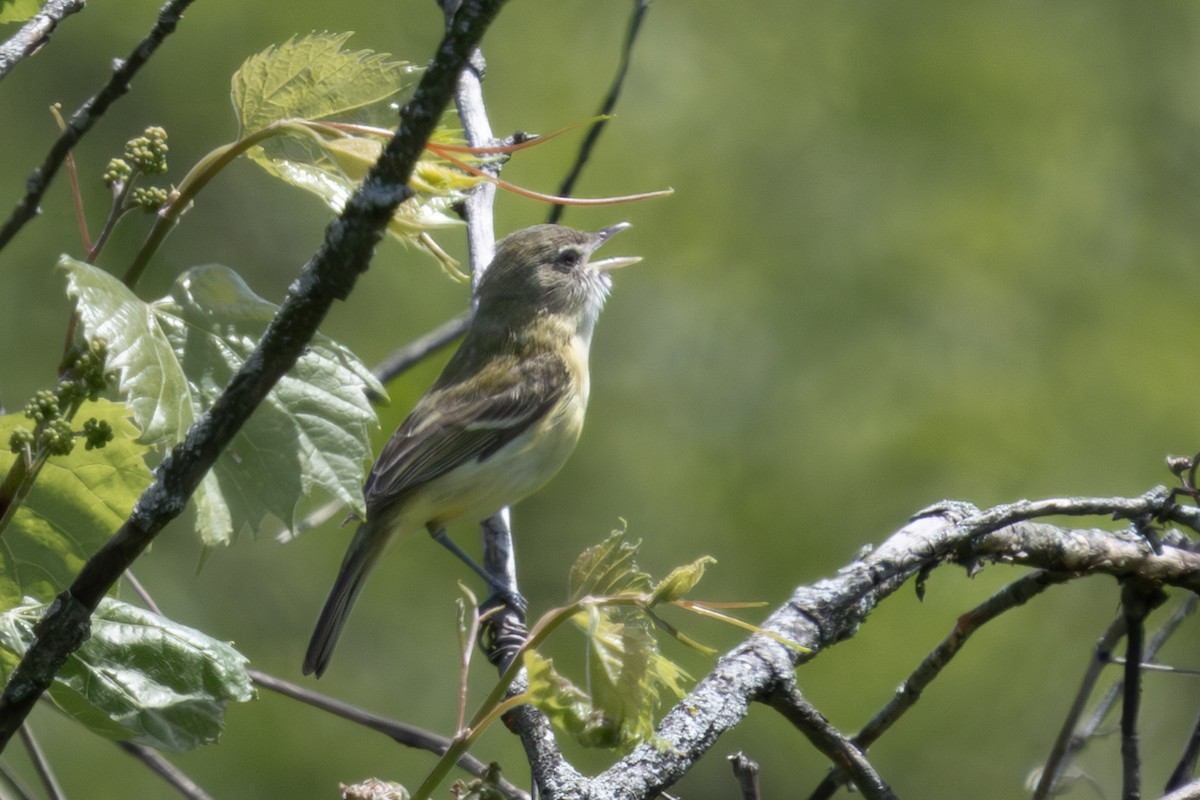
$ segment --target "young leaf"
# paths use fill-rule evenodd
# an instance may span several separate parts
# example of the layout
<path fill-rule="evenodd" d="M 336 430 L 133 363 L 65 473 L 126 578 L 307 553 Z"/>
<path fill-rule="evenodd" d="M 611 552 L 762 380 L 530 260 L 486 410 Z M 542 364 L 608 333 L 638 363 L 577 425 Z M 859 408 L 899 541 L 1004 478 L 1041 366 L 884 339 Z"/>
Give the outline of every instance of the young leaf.
<path fill-rule="evenodd" d="M 654 621 L 638 606 L 606 606 L 593 604 L 571 619 L 587 636 L 589 665 L 588 689 L 595 707 L 602 710 L 606 734 L 604 746 L 631 746 L 651 736 L 662 688 L 681 696 L 688 676 L 660 652 L 653 633 Z M 652 583 L 650 576 L 638 568 L 635 559 L 639 544 L 627 541 L 624 532 L 618 531 L 582 554 L 573 565 L 570 576 L 570 595 L 574 601 L 587 596 L 610 596 L 622 594 L 650 595 Z"/>
<path fill-rule="evenodd" d="M 324 34 L 294 38 L 248 58 L 232 78 L 232 98 L 242 138 L 270 130 L 273 134 L 247 150 L 246 156 L 276 177 L 316 195 L 338 214 L 380 153 L 397 120 L 396 98 L 407 89 L 416 67 L 367 50 L 351 51 L 342 49 L 351 34 Z M 388 226 L 389 233 L 404 242 L 419 245 L 435 256 L 449 273 L 457 274 L 457 264 L 428 238 L 430 231 L 462 224 L 450 209 L 479 179 L 426 152 L 409 183 L 416 194 L 400 205 Z M 461 157 L 468 161 L 479 160 L 465 152 Z M 448 136 L 443 130 L 436 137 L 445 140 Z"/>
<path fill-rule="evenodd" d="M 223 727 L 223 710 L 229 702 L 246 702 L 254 695 L 243 656 L 230 645 L 150 612 L 107 597 L 91 619 L 91 636 L 69 659 L 50 689 L 50 697 L 62 710 L 96 732 L 112 738 L 129 739 L 159 749 L 182 752 L 216 740 Z M 0 615 L 0 644 L 8 654 L 21 654 L 33 639 L 33 628 L 46 608 L 30 598 L 26 604 Z M 14 661 L 5 656 L 0 662 L 6 678 Z"/>
<path fill-rule="evenodd" d="M 260 529 L 270 515 L 292 528 L 299 499 L 320 492 L 361 512 L 364 463 L 370 454 L 368 430 L 376 418 L 363 390 L 384 391 L 368 370 L 347 348 L 319 335 L 241 430 L 196 492 L 198 529 L 206 545 L 225 544 L 242 528 Z M 135 297 L 119 281 L 101 270 L 65 256 L 59 262 L 68 272 L 70 294 L 78 300 L 78 311 L 88 337 L 103 336 L 108 342 L 110 364 L 118 370 L 120 391 L 128 400 L 145 442 L 170 445 L 182 440 L 190 423 L 212 403 L 247 358 L 278 307 L 254 294 L 235 272 L 218 264 L 191 268 L 177 279 L 170 295 L 148 305 Z"/>
<path fill-rule="evenodd" d="M 149 448 L 136 441 L 138 432 L 128 420 L 128 407 L 102 400 L 84 404 L 75 418 L 80 421 L 91 418 L 109 423 L 115 436 L 105 447 L 88 450 L 79 445 L 67 456 L 53 456 L 45 463 L 23 505 L 17 510 L 0 541 L 0 609 L 12 608 L 26 595 L 49 601 L 73 580 L 85 560 L 124 522 L 141 492 L 150 484 L 152 476 L 143 459 Z M 7 442 L 13 428 L 30 423 L 22 414 L 0 416 L 0 441 Z M 6 449 L 0 453 L 0 472 L 7 471 L 15 456 Z"/>
<path fill-rule="evenodd" d="M 606 540 L 586 550 L 577 558 L 570 571 L 569 580 L 569 597 L 573 602 L 587 596 L 611 596 L 627 592 L 634 593 L 648 592 L 652 584 L 650 576 L 637 568 L 634 558 L 640 545 L 626 540 L 624 531 L 614 531 Z"/>
<path fill-rule="evenodd" d="M 391 100 L 407 86 L 407 82 L 418 69 L 405 62 L 389 60 L 391 55 L 367 50 L 347 51 L 341 48 L 353 34 L 320 33 L 291 39 L 280 45 L 270 47 L 246 60 L 232 78 L 231 96 L 242 136 L 258 131 L 281 119 L 296 118 L 314 120 L 334 118 Z"/>
<path fill-rule="evenodd" d="M 527 673 L 528 683 L 526 694 L 529 703 L 539 709 L 556 728 L 567 733 L 586 747 L 615 747 L 619 742 L 618 726 L 593 706 L 588 695 L 555 670 L 552 660 L 544 658 L 533 649 L 524 652 L 523 663 Z"/>

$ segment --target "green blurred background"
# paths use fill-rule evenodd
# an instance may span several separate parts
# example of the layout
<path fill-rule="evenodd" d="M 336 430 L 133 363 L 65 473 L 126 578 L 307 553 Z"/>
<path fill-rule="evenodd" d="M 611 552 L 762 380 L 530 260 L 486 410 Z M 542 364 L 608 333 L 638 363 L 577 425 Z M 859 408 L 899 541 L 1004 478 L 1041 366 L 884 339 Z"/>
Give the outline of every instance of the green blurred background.
<path fill-rule="evenodd" d="M 707 553 L 718 559 L 697 593 L 706 599 L 784 601 L 793 586 L 826 577 L 929 503 L 949 497 L 986 505 L 1032 496 L 1135 494 L 1167 479 L 1163 455 L 1199 450 L 1192 343 L 1200 246 L 1200 5 L 1096 2 L 729 3 L 658 1 L 651 7 L 622 102 L 580 189 L 589 196 L 675 187 L 674 197 L 623 207 L 568 211 L 564 221 L 585 228 L 632 220 L 612 253 L 644 255 L 645 263 L 621 273 L 595 339 L 589 429 L 562 475 L 515 511 L 523 588 L 535 614 L 562 601 L 573 556 L 623 523 L 643 544 L 641 564 L 657 574 Z M 1097 635 L 1118 610 L 1115 582 L 1099 578 L 1055 589 L 983 631 L 871 756 L 900 795 L 926 798 L 1013 797 L 1048 750 Z M 356 30 L 350 44 L 426 61 L 441 31 L 433 2 L 273 3 L 202 0 L 75 155 L 88 177 L 149 123 L 169 129 L 173 177 L 234 134 L 228 78 L 244 58 L 297 32 Z M 170 527 L 136 570 L 168 615 L 235 643 L 259 668 L 296 681 L 304 646 L 349 534 L 330 525 L 287 545 L 245 538 L 205 562 L 185 519 Z M 455 580 L 471 580 L 440 548 L 418 539 L 402 545 L 372 579 L 326 679 L 305 685 L 448 734 L 455 718 Z M 416 785 L 432 759 L 267 693 L 230 712 L 223 742 L 175 760 L 216 797 L 334 797 L 336 783 L 375 775 Z M 488 100 L 496 131 L 548 131 L 593 114 L 611 78 L 631 3 L 529 0 L 508 6 L 486 39 Z M 277 301 L 322 237 L 326 210 L 244 162 L 220 176 L 171 236 L 141 287 L 144 298 L 162 295 L 180 269 L 211 261 L 235 267 L 263 297 Z M 0 85 L 0 209 L 6 214 L 56 133 L 47 105 L 79 106 L 151 25 L 155 2 L 94 2 Z M 906 588 L 875 612 L 858 636 L 799 671 L 802 688 L 843 731 L 854 732 L 961 614 L 1020 572 L 992 566 L 970 580 L 957 567 L 933 573 L 923 604 Z M 36 219 L 0 257 L 0 399 L 11 410 L 52 380 L 67 313 L 56 255 L 81 253 L 64 176 L 59 176 Z M 371 362 L 464 308 L 468 295 L 423 255 L 387 242 L 349 300 L 336 306 L 324 329 Z M 823 776 L 825 762 L 775 713 L 758 707 L 673 793 L 694 800 L 736 795 L 724 756 L 741 749 L 762 763 L 765 796 L 799 796 Z M 71 797 L 164 797 L 168 790 L 113 747 L 43 710 L 34 718 Z M 1193 721 L 1200 694 L 1194 679 L 1147 674 L 1144 737 L 1148 794 L 1161 787 Z M 574 154 L 575 141 L 557 141 L 518 157 L 504 177 L 530 188 L 553 192 Z M 395 381 L 378 438 L 380 444 L 440 368 L 437 359 Z M 523 783 L 522 755 L 513 737 L 496 729 L 475 750 Z M 496 208 L 500 233 L 544 220 L 547 207 L 505 195 Z M 1097 742 L 1078 765 L 1111 788 L 1118 776 L 1117 739 Z M 119 274 L 144 231 L 137 221 L 120 230 L 100 263 Z M 676 618 L 696 638 L 725 649 L 741 634 L 713 623 Z M 1196 630 L 1184 629 L 1162 659 L 1195 667 Z M 84 189 L 94 228 L 106 207 L 98 179 Z M 580 642 L 567 635 L 552 648 L 559 659 L 577 663 Z M 602 770 L 609 755 L 571 752 L 583 769 Z M 696 676 L 709 661 L 667 645 Z M 473 689 L 480 698 L 493 673 L 479 665 Z M 448 232 L 442 243 L 461 254 L 461 232 Z M 475 531 L 464 525 L 455 538 L 475 549 Z"/>

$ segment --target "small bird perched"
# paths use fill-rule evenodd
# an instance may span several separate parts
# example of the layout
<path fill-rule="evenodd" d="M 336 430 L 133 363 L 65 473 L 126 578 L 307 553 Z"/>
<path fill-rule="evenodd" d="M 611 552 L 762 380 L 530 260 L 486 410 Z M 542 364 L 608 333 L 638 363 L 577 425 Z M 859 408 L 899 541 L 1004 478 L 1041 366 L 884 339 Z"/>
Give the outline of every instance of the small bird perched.
<path fill-rule="evenodd" d="M 354 535 L 335 582 L 321 612 L 303 664 L 303 673 L 321 675 L 326 669 L 338 637 L 367 576 L 390 541 L 425 527 L 437 540 L 456 550 L 446 537 L 445 524 L 458 519 L 482 520 L 539 489 L 562 467 L 577 443 L 583 424 L 589 390 L 588 354 L 595 324 L 611 285 L 609 271 L 641 260 L 628 256 L 590 262 L 591 253 L 630 224 L 620 223 L 592 233 L 546 223 L 513 233 L 497 243 L 496 255 L 476 286 L 476 309 L 465 338 L 438 378 L 385 445 L 364 486 L 367 516 Z"/>

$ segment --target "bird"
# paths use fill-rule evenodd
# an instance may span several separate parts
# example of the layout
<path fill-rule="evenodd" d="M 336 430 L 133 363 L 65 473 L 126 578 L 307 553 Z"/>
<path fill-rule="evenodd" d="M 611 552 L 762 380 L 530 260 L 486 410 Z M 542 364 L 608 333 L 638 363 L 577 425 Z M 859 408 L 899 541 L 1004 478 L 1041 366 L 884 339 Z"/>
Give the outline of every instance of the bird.
<path fill-rule="evenodd" d="M 484 574 L 445 534 L 448 522 L 483 520 L 538 490 L 558 472 L 574 449 L 582 430 L 590 386 L 588 356 L 596 322 L 611 288 L 611 271 L 640 261 L 640 256 L 591 260 L 592 254 L 615 234 L 632 226 L 623 222 L 590 233 L 555 224 L 536 225 L 512 233 L 497 243 L 494 257 L 476 284 L 474 313 L 463 341 L 437 378 L 386 443 L 364 483 L 365 517 L 355 532 L 318 620 L 303 662 L 303 674 L 322 676 L 353 606 L 369 574 L 390 543 L 422 528 Z"/>

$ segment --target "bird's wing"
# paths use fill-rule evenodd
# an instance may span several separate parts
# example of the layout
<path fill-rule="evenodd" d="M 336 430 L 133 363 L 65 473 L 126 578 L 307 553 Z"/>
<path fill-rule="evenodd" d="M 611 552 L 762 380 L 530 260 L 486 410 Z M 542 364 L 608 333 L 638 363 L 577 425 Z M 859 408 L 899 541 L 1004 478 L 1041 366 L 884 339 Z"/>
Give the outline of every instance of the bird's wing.
<path fill-rule="evenodd" d="M 487 376 L 488 393 L 482 394 L 471 390 L 471 384 L 460 383 L 437 387 L 425 395 L 387 443 L 374 466 L 364 488 L 367 508 L 375 511 L 400 499 L 409 491 L 448 472 L 472 459 L 483 460 L 517 437 L 558 404 L 571 387 L 571 377 L 564 360 L 552 354 L 514 361 Z"/>

